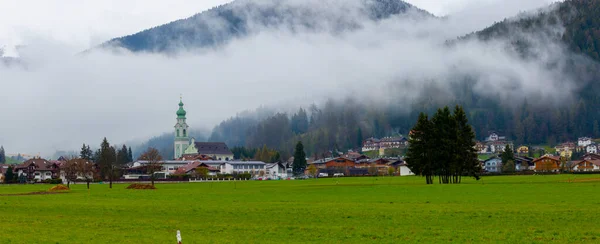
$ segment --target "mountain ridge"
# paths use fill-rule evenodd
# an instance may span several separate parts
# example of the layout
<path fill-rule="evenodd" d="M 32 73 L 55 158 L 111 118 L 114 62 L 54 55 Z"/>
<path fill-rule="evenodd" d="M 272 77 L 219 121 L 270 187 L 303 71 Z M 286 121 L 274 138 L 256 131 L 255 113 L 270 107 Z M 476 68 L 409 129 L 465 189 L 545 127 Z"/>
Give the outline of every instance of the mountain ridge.
<path fill-rule="evenodd" d="M 324 29 L 330 29 L 337 31 L 360 28 L 360 23 L 351 15 L 362 16 L 376 21 L 381 20 L 413 10 L 423 18 L 436 17 L 426 11 L 400 0 L 365 0 L 345 1 L 336 0 L 316 1 L 320 3 L 318 9 L 296 0 L 274 1 L 266 4 L 251 0 L 238 0 L 196 14 L 190 17 L 174 21 L 129 35 L 112 39 L 100 45 L 101 48 L 123 48 L 132 52 L 175 52 L 181 49 L 188 49 L 212 47 L 223 45 L 236 38 L 244 37 L 258 32 L 256 28 L 276 28 L 287 27 L 288 29 L 303 28 L 315 30 Z M 352 12 L 351 8 L 343 9 L 346 5 L 336 5 L 337 9 L 332 10 L 324 7 L 325 4 L 343 3 L 348 4 L 362 4 L 357 12 Z M 335 16 L 327 16 L 327 11 L 342 11 Z"/>

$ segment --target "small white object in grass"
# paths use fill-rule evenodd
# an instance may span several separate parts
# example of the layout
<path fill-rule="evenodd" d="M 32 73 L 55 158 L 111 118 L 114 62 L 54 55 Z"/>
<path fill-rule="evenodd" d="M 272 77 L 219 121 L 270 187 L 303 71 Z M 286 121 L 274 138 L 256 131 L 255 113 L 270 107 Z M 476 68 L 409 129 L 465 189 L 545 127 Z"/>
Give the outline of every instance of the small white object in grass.
<path fill-rule="evenodd" d="M 181 237 L 180 230 L 177 230 L 176 238 L 177 238 L 178 243 L 181 243 L 182 239 Z"/>

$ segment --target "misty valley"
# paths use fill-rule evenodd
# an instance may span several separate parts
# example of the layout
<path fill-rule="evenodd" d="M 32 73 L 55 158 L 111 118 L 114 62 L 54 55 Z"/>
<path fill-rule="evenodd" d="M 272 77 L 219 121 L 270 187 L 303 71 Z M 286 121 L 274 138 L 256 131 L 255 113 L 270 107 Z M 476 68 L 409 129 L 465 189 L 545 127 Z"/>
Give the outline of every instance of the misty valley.
<path fill-rule="evenodd" d="M 2 243 L 375 243 L 386 242 L 433 243 L 448 242 L 471 243 L 596 243 L 600 237 L 596 188 L 600 181 L 600 0 L 442 0 L 271 0 L 141 1 L 94 0 L 73 4 L 57 0 L 38 2 L 28 0 L 0 7 L 0 123 L 0 205 L 5 208 Z"/>

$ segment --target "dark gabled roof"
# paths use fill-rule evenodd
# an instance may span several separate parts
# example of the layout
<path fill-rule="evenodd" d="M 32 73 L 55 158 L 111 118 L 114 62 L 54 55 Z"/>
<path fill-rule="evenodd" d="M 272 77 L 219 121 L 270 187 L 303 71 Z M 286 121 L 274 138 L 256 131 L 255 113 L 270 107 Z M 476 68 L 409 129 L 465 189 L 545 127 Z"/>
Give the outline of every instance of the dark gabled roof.
<path fill-rule="evenodd" d="M 36 171 L 49 171 L 54 170 L 54 169 L 57 165 L 47 160 L 40 158 L 32 158 L 34 159 L 30 159 L 19 165 L 15 166 L 15 169 L 23 169 L 27 168 L 31 165 L 34 165 Z"/>
<path fill-rule="evenodd" d="M 195 142 L 195 146 L 197 149 L 199 154 L 212 155 L 220 154 L 223 155 L 233 154 L 224 142 Z"/>

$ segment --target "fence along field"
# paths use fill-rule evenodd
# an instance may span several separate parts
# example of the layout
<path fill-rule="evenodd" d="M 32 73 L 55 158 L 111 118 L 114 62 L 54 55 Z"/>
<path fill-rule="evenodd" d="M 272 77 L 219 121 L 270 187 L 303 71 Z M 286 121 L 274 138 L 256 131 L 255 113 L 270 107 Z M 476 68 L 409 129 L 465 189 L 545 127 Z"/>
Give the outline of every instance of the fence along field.
<path fill-rule="evenodd" d="M 600 242 L 600 177 L 596 175 L 547 175 L 543 176 L 513 176 L 485 177 L 479 181 L 467 179 L 460 185 L 428 185 L 419 177 L 346 178 L 286 181 L 257 181 L 177 184 L 157 184 L 157 190 L 126 190 L 126 184 L 116 184 L 112 190 L 106 185 L 92 185 L 89 192 L 84 184 L 72 185 L 71 192 L 62 194 L 10 195 L 48 190 L 49 185 L 0 185 L 0 203 L 3 207 L 2 220 L 2 243 L 177 243 L 176 236 L 177 230 L 181 231 L 182 243 L 329 243 L 452 242 L 567 243 Z"/>

